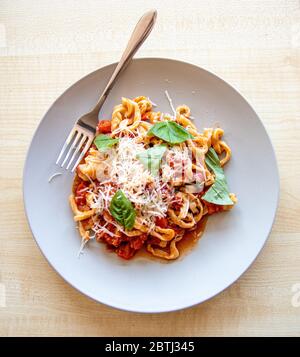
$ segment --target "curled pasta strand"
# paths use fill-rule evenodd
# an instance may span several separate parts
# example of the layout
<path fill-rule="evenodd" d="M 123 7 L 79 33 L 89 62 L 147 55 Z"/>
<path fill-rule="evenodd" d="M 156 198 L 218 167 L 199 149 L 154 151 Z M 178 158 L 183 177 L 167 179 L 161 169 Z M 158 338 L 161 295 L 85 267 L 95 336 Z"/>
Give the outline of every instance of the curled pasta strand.
<path fill-rule="evenodd" d="M 162 117 L 161 112 L 151 112 L 150 114 L 149 112 L 148 118 L 151 124 L 154 124 L 162 120 Z"/>
<path fill-rule="evenodd" d="M 125 112 L 126 112 L 126 108 L 122 105 L 124 104 L 118 104 L 120 105 L 115 106 L 113 110 L 111 122 L 111 128 L 113 133 L 116 129 L 117 129 L 121 122 L 124 118 Z"/>
<path fill-rule="evenodd" d="M 221 141 L 218 143 L 221 153 L 225 152 L 225 155 L 220 161 L 221 166 L 223 166 L 230 160 L 231 156 L 231 150 L 227 144 L 223 141 Z M 219 152 L 216 150 L 215 148 L 216 152 Z"/>
<path fill-rule="evenodd" d="M 188 194 L 190 199 L 190 201 L 189 206 L 191 211 L 192 211 L 195 222 L 198 223 L 201 219 L 203 216 L 203 206 L 199 198 L 195 196 L 192 194 Z"/>
<path fill-rule="evenodd" d="M 78 224 L 78 228 L 80 235 L 84 241 L 88 241 L 90 239 L 89 232 L 90 231 L 85 230 L 83 227 L 82 221 L 81 223 L 79 220 Z"/>
<path fill-rule="evenodd" d="M 125 117 L 126 117 L 131 120 L 130 121 L 128 128 L 131 130 L 136 129 L 141 121 L 141 113 L 139 107 L 137 103 L 127 98 L 122 98 L 122 103 L 125 108 L 126 108 Z"/>
<path fill-rule="evenodd" d="M 142 120 L 138 127 L 135 131 L 136 132 L 138 131 L 140 135 L 139 134 L 136 138 L 136 142 L 139 143 L 149 143 L 151 139 L 150 138 L 147 134 L 151 127 L 151 124 L 147 122 L 143 121 Z"/>
<path fill-rule="evenodd" d="M 220 128 L 217 128 L 212 131 L 211 136 L 212 145 L 217 147 L 224 133 L 224 130 Z M 216 148 L 215 150 L 217 150 Z"/>
<path fill-rule="evenodd" d="M 185 219 L 187 217 L 190 205 L 190 203 L 187 194 L 185 194 L 182 192 L 178 192 L 177 195 L 181 198 L 183 203 L 182 202 L 182 207 L 180 209 L 179 213 L 177 217 L 180 220 Z"/>
<path fill-rule="evenodd" d="M 87 219 L 91 217 L 95 214 L 95 209 L 93 209 L 86 211 L 81 211 L 79 210 L 75 201 L 75 198 L 73 194 L 72 193 L 69 197 L 69 199 L 70 205 L 74 214 L 74 221 L 81 221 Z"/>
<path fill-rule="evenodd" d="M 77 173 L 80 178 L 85 181 L 95 180 L 97 177 L 97 171 L 102 168 L 104 172 L 106 167 L 102 167 L 105 160 L 105 156 L 100 157 L 98 154 L 99 152 L 93 148 L 92 147 L 89 151 L 89 155 L 85 156 L 84 163 L 80 164 L 77 169 Z"/>
<path fill-rule="evenodd" d="M 220 155 L 225 152 L 225 155 L 220 161 L 221 166 L 223 166 L 230 160 L 231 154 L 231 150 L 227 144 L 223 141 L 221 140 L 224 133 L 224 130 L 220 128 L 215 128 L 217 129 L 207 129 L 207 134 L 209 135 L 210 139 L 211 146 L 213 146 L 214 150 Z"/>
<path fill-rule="evenodd" d="M 215 181 L 215 177 L 213 173 L 211 173 L 206 167 L 205 171 L 206 179 L 204 184 L 206 185 L 204 186 L 211 186 Z"/>
<path fill-rule="evenodd" d="M 195 129 L 187 127 L 187 131 L 195 138 L 192 139 L 193 143 L 195 143 L 197 148 L 201 148 L 201 150 L 205 155 L 208 150 L 210 146 L 209 139 L 205 135 L 201 134 L 198 133 Z"/>
<path fill-rule="evenodd" d="M 188 213 L 185 219 L 182 219 L 178 218 L 178 217 L 173 209 L 169 209 L 168 212 L 169 215 L 171 219 L 174 223 L 180 227 L 185 228 L 192 228 L 195 224 L 196 223 L 192 214 L 190 213 Z"/>
<path fill-rule="evenodd" d="M 142 233 L 142 231 L 137 230 L 125 231 L 127 230 L 123 231 L 122 229 L 122 231 L 126 236 L 131 237 L 140 236 Z"/>
<path fill-rule="evenodd" d="M 147 233 L 149 229 L 147 226 L 138 222 L 136 218 L 136 220 L 134 224 L 134 228 L 140 231 L 140 232 Z"/>
<path fill-rule="evenodd" d="M 126 120 L 124 130 L 132 131 L 138 127 L 141 121 L 141 112 L 138 104 L 134 101 L 127 98 L 122 98 L 122 104 L 115 107 L 112 114 L 111 126 L 112 128 L 112 136 L 114 136 L 115 135 L 118 128 L 123 120 Z"/>
<path fill-rule="evenodd" d="M 182 235 L 177 237 L 172 240 L 169 246 L 169 252 L 167 252 L 161 249 L 155 248 L 150 244 L 147 244 L 147 250 L 153 255 L 164 259 L 171 260 L 177 259 L 179 257 L 179 253 L 176 243 L 181 240 L 183 236 Z"/>
<path fill-rule="evenodd" d="M 160 239 L 160 240 L 165 241 L 169 241 L 173 239 L 175 235 L 175 231 L 173 229 L 167 228 L 162 228 L 158 226 L 156 226 L 154 231 L 150 231 L 149 235 L 153 236 Z"/>
<path fill-rule="evenodd" d="M 146 113 L 146 112 L 150 112 L 152 109 L 152 104 L 148 98 L 144 96 L 140 96 L 133 99 L 133 101 L 137 103 L 139 107 L 141 114 L 142 115 Z"/>
<path fill-rule="evenodd" d="M 205 130 L 204 128 L 203 135 L 206 139 L 207 137 L 207 144 L 208 148 L 210 148 L 212 144 L 212 140 L 213 128 L 206 128 Z"/>
<path fill-rule="evenodd" d="M 158 246 L 162 248 L 166 248 L 170 243 L 167 241 L 160 240 L 159 243 L 155 244 Z"/>
<path fill-rule="evenodd" d="M 176 112 L 178 115 L 182 115 L 188 118 L 189 116 L 190 118 L 190 112 L 191 114 L 190 108 L 186 105 L 181 105 L 176 108 Z"/>
<path fill-rule="evenodd" d="M 150 130 L 150 129 L 152 125 L 150 123 L 143 121 L 142 121 L 139 126 L 139 128 L 142 128 L 147 131 Z"/>
<path fill-rule="evenodd" d="M 176 119 L 177 123 L 181 125 L 186 128 L 188 127 L 193 129 L 197 132 L 197 128 L 189 118 L 190 116 L 190 109 L 189 107 L 185 105 L 181 105 L 176 108 Z"/>

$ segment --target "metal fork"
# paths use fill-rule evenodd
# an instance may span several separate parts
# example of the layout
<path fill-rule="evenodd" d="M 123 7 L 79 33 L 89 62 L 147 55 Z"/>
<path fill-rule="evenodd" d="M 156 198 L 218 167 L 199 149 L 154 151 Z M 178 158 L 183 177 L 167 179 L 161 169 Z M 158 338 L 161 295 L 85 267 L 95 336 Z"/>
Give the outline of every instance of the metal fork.
<path fill-rule="evenodd" d="M 154 26 L 157 15 L 157 10 L 150 10 L 143 15 L 137 24 L 132 34 L 125 50 L 111 77 L 97 103 L 93 109 L 79 118 L 70 132 L 61 150 L 57 159 L 56 164 L 58 164 L 62 158 L 61 167 L 63 167 L 68 162 L 65 170 L 68 170 L 81 149 L 81 151 L 71 171 L 72 173 L 76 168 L 93 142 L 98 122 L 98 114 L 109 93 L 114 85 L 119 75 L 127 66 L 136 52 L 148 36 Z M 70 161 L 68 160 L 71 155 Z"/>

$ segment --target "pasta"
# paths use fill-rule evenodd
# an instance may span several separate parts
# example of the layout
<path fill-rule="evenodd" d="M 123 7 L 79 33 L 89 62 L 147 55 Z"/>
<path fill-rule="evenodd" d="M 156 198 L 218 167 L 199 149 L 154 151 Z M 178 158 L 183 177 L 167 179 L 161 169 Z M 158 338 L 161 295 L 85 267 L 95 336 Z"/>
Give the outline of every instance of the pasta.
<path fill-rule="evenodd" d="M 178 106 L 172 115 L 153 110 L 153 104 L 148 97 L 140 96 L 134 99 L 122 98 L 122 102 L 113 109 L 111 120 L 101 120 L 98 126 L 95 141 L 77 168 L 69 201 L 84 246 L 91 238 L 104 243 L 119 256 L 125 259 L 131 259 L 137 251 L 143 249 L 154 256 L 168 260 L 175 260 L 181 255 L 177 245 L 189 232 L 196 231 L 205 216 L 232 209 L 237 201 L 236 196 L 229 191 L 222 167 L 231 159 L 231 149 L 223 139 L 224 131 L 220 128 L 205 128 L 202 133 L 198 131 L 190 116 L 190 108 L 185 105 Z"/>

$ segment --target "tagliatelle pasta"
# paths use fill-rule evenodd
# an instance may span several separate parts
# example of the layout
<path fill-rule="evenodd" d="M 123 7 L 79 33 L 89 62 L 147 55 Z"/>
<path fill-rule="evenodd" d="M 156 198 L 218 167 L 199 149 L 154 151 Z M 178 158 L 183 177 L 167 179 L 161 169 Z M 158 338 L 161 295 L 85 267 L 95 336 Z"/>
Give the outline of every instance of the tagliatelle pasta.
<path fill-rule="evenodd" d="M 185 105 L 178 106 L 173 114 L 166 114 L 153 110 L 153 104 L 147 97 L 142 96 L 132 99 L 122 98 L 122 102 L 113 109 L 111 120 L 100 120 L 94 143 L 77 168 L 72 190 L 69 200 L 83 243 L 95 238 L 98 242 L 104 242 L 122 258 L 131 259 L 137 251 L 144 249 L 152 255 L 168 260 L 177 259 L 181 255 L 177 244 L 190 232 L 195 231 L 205 216 L 218 212 L 230 210 L 237 201 L 234 194 L 228 192 L 228 187 L 222 167 L 231 159 L 231 148 L 222 140 L 224 132 L 221 128 L 206 128 L 203 132 L 199 132 L 190 117 L 190 108 Z"/>

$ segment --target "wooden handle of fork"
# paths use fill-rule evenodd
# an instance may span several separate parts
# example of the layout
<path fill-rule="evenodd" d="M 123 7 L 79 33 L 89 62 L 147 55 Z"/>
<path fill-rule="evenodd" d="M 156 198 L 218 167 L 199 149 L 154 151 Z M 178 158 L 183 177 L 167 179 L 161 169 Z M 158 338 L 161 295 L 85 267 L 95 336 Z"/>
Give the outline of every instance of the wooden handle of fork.
<path fill-rule="evenodd" d="M 102 94 L 99 99 L 96 105 L 91 112 L 95 115 L 97 112 L 97 121 L 98 119 L 98 114 L 110 91 L 114 85 L 118 77 L 123 70 L 127 67 L 131 60 L 134 55 L 146 39 L 152 30 L 156 20 L 157 14 L 157 10 L 150 10 L 143 15 L 137 24 L 130 38 L 121 58 L 114 71 Z"/>

